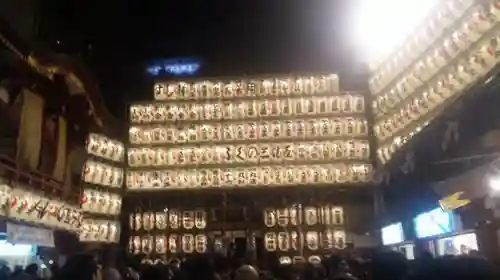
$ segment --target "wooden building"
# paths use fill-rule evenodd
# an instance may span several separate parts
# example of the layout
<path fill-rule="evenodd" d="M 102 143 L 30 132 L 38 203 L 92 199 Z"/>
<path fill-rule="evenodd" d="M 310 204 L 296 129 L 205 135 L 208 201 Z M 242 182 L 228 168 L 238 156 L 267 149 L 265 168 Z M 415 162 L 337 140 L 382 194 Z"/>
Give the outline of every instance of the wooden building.
<path fill-rule="evenodd" d="M 111 133 L 105 127 L 112 127 L 109 115 L 102 104 L 95 82 L 79 63 L 67 56 L 55 54 L 21 38 L 8 22 L 0 18 L 0 115 L 0 174 L 1 186 L 2 216 L 1 229 L 7 231 L 7 240 L 14 242 L 34 243 L 43 247 L 55 247 L 60 254 L 67 255 L 79 249 L 78 234 L 85 221 L 80 208 L 81 193 L 80 178 L 84 161 L 87 156 L 84 148 L 87 135 L 91 132 Z M 41 231 L 46 230 L 48 238 L 39 245 L 33 240 L 17 240 L 12 236 L 30 236 L 22 234 L 25 227 L 34 225 Z"/>

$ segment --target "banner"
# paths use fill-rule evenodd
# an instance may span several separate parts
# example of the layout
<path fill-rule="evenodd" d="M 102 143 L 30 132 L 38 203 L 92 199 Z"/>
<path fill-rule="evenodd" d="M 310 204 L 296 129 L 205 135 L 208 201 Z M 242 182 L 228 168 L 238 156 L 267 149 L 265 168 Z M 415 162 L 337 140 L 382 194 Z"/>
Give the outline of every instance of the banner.
<path fill-rule="evenodd" d="M 7 241 L 13 244 L 25 244 L 36 245 L 46 247 L 54 247 L 54 239 L 53 232 L 50 230 L 42 228 L 31 227 L 7 222 Z"/>
<path fill-rule="evenodd" d="M 43 114 L 44 100 L 39 96 L 27 90 L 23 90 L 23 101 L 17 145 L 17 157 L 22 163 L 27 165 L 31 170 L 37 170 L 38 167 L 41 149 L 42 131 Z"/>
<path fill-rule="evenodd" d="M 58 132 L 57 153 L 56 160 L 53 172 L 53 177 L 60 181 L 64 181 L 64 174 L 66 166 L 67 148 L 67 125 L 66 121 L 63 117 L 59 117 L 58 124 Z"/>

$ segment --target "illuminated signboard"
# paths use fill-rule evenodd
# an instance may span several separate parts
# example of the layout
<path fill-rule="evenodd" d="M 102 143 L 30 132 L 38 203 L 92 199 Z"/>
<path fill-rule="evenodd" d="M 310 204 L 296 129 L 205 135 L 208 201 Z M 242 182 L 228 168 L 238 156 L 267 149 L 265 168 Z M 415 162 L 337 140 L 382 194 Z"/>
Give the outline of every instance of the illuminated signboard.
<path fill-rule="evenodd" d="M 445 212 L 440 208 L 433 209 L 434 210 L 420 214 L 414 218 L 415 231 L 417 238 L 424 238 L 454 232 L 456 228 L 454 224 L 454 220 L 452 212 Z"/>
<path fill-rule="evenodd" d="M 466 199 L 462 198 L 464 194 L 464 192 L 457 192 L 453 194 L 438 201 L 441 208 L 443 211 L 447 211 L 454 210 L 467 205 L 471 202 L 469 199 Z"/>
<path fill-rule="evenodd" d="M 33 255 L 35 250 L 36 246 L 28 244 L 14 244 L 10 243 L 5 240 L 0 240 L 0 256 L 29 256 Z"/>
<path fill-rule="evenodd" d="M 190 59 L 180 59 L 178 60 L 168 60 L 158 61 L 153 63 L 147 67 L 147 72 L 153 76 L 170 75 L 176 76 L 183 75 L 194 75 L 200 68 L 201 64 L 198 60 Z"/>
<path fill-rule="evenodd" d="M 383 245 L 390 245 L 400 243 L 404 241 L 405 240 L 404 235 L 402 224 L 403 223 L 395 223 L 385 227 L 381 229 L 382 241 Z"/>

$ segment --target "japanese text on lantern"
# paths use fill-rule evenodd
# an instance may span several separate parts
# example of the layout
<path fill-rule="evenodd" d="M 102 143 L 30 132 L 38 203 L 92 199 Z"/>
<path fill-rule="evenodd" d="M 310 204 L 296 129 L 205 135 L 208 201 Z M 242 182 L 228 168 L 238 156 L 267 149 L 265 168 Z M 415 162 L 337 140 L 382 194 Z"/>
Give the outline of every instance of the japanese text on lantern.
<path fill-rule="evenodd" d="M 155 102 L 130 105 L 129 147 L 127 151 L 127 187 L 132 190 L 176 188 L 274 186 L 369 182 L 372 168 L 369 162 L 370 153 L 364 94 L 359 92 L 339 92 L 338 75 L 329 75 L 288 76 L 219 81 L 215 80 L 158 83 L 155 88 Z"/>

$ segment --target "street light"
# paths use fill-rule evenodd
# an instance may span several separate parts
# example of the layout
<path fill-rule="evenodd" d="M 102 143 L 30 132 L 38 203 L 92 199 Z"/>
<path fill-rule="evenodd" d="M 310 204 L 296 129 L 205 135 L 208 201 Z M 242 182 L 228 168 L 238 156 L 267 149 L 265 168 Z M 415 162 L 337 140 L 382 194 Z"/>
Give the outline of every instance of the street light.
<path fill-rule="evenodd" d="M 401 47 L 406 39 L 410 39 L 418 25 L 422 23 L 429 13 L 434 10 L 440 1 L 432 0 L 364 0 L 359 3 L 355 10 L 354 21 L 354 37 L 355 43 L 362 51 L 362 55 L 372 69 L 376 68 L 383 60 L 399 47 Z"/>
<path fill-rule="evenodd" d="M 489 188 L 492 193 L 499 193 L 500 191 L 500 176 L 497 175 L 489 178 Z"/>

